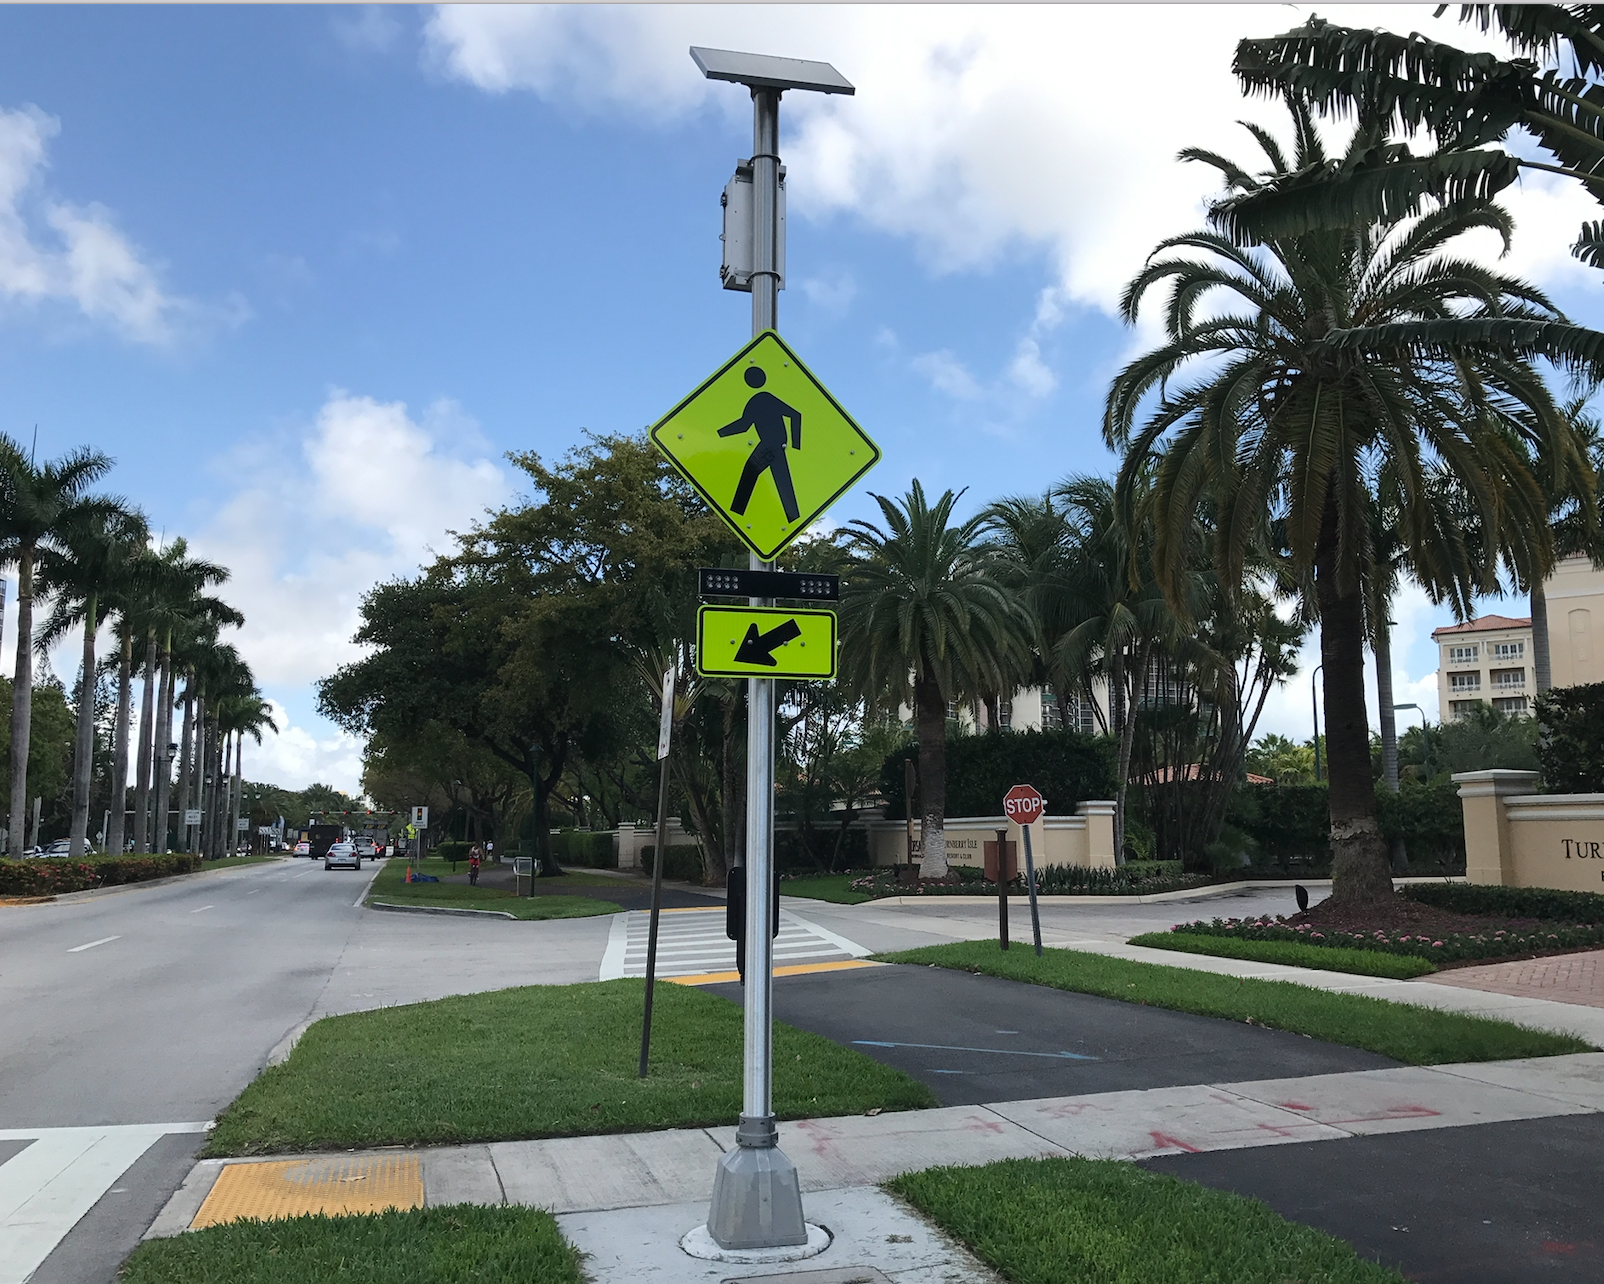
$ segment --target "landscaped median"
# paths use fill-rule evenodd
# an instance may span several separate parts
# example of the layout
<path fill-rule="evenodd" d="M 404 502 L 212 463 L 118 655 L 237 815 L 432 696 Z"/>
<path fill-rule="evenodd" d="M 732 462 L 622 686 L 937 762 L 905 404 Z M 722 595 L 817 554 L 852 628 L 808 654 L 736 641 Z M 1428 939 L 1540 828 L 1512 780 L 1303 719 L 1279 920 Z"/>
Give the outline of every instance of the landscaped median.
<path fill-rule="evenodd" d="M 741 1113 L 742 1009 L 725 999 L 693 988 L 661 983 L 656 989 L 650 1076 L 637 1078 L 644 983 L 629 979 L 571 985 L 523 987 L 322 1019 L 308 1028 L 285 1063 L 268 1068 L 219 1116 L 206 1152 L 210 1157 L 532 1138 L 729 1124 Z M 927 1086 L 860 1053 L 778 1022 L 774 1027 L 774 1109 L 784 1119 L 923 1108 L 938 1104 Z"/>
<path fill-rule="evenodd" d="M 1288 982 L 1229 977 L 1183 968 L 1135 962 L 1064 949 L 1047 949 L 1039 959 L 1030 948 L 1018 945 L 1005 952 L 992 940 L 925 947 L 879 956 L 883 961 L 946 967 L 1202 1015 L 1247 1022 L 1371 1051 L 1412 1065 L 1500 1060 L 1593 1051 L 1592 1045 L 1572 1036 L 1533 1030 L 1500 1021 L 1357 995 L 1330 992 Z"/>
<path fill-rule="evenodd" d="M 268 861 L 277 857 L 242 857 L 208 860 L 184 852 L 146 855 L 91 856 L 74 860 L 62 858 L 40 858 L 18 861 L 0 859 L 0 897 L 39 898 L 104 887 L 130 884 L 179 875 Z"/>
<path fill-rule="evenodd" d="M 547 892 L 548 886 L 589 887 L 613 885 L 611 880 L 595 875 L 567 874 L 558 879 L 542 880 L 542 895 L 522 898 L 507 890 L 456 882 L 406 882 L 409 864 L 400 859 L 390 861 L 375 877 L 366 900 L 369 905 L 387 904 L 413 908 L 438 908 L 489 911 L 522 920 L 539 920 L 593 916 L 621 912 L 622 906 L 608 900 Z M 441 880 L 451 872 L 451 862 L 426 858 L 417 871 Z"/>

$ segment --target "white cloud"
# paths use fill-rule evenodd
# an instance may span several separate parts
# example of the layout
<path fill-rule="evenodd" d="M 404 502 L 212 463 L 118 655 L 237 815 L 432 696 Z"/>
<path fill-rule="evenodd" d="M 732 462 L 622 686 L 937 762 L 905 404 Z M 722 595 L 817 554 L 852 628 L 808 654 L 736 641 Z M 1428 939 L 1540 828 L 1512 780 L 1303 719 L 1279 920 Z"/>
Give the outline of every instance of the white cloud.
<path fill-rule="evenodd" d="M 358 626 L 360 599 L 375 583 L 412 572 L 449 546 L 448 531 L 463 529 L 511 496 L 511 481 L 501 465 L 476 453 L 485 445 L 476 425 L 455 403 L 442 400 L 414 419 L 403 402 L 386 403 L 336 389 L 289 453 L 300 456 L 290 467 L 246 468 L 238 457 L 224 462 L 227 474 L 272 478 L 235 495 L 190 541 L 196 554 L 229 566 L 233 575 L 223 592 L 248 620 L 234 640 L 268 695 L 287 699 L 306 725 L 281 721 L 281 734 L 258 752 L 265 778 L 296 788 L 318 778 L 350 791 L 360 775 L 360 742 L 311 717 L 303 696 L 312 683 L 362 654 L 352 638 Z M 282 443 L 242 448 L 241 452 L 279 458 L 287 452 Z"/>
<path fill-rule="evenodd" d="M 1246 158 L 1258 153 L 1236 120 L 1248 117 L 1287 133 L 1285 113 L 1271 102 L 1243 100 L 1229 69 L 1234 45 L 1241 36 L 1285 31 L 1309 16 L 1307 6 L 950 5 L 450 6 L 437 8 L 425 25 L 428 59 L 441 73 L 495 93 L 526 89 L 560 105 L 662 128 L 700 110 L 721 111 L 738 131 L 749 108 L 738 87 L 704 81 L 685 52 L 692 43 L 829 60 L 858 86 L 855 98 L 796 93 L 785 97 L 781 147 L 789 165 L 791 210 L 811 218 L 846 212 L 881 230 L 911 238 L 935 270 L 983 267 L 1014 248 L 1048 252 L 1055 265 L 1055 286 L 1042 299 L 1037 323 L 1051 325 L 1067 303 L 1114 311 L 1120 290 L 1160 238 L 1195 224 L 1217 180 L 1212 170 L 1173 159 L 1183 145 L 1206 146 Z M 1521 221 L 1516 262 L 1542 281 L 1583 273 L 1562 252 L 1574 235 L 1575 184 L 1555 197 L 1530 181 L 1509 202 Z M 1463 47 L 1498 47 L 1498 41 L 1425 6 L 1331 6 L 1318 10 L 1334 21 L 1428 31 Z M 1556 254 L 1550 224 L 1566 229 Z"/>
<path fill-rule="evenodd" d="M 60 130 L 60 121 L 30 105 L 17 110 L 0 109 L 0 297 L 28 304 L 67 302 L 90 320 L 107 326 L 133 341 L 157 345 L 170 342 L 184 324 L 205 318 L 238 324 L 248 314 L 242 301 L 233 300 L 224 309 L 207 309 L 167 292 L 157 270 L 117 227 L 113 213 L 99 203 L 77 204 L 43 194 L 41 176 L 48 164 L 48 144 Z"/>
<path fill-rule="evenodd" d="M 829 315 L 840 316 L 848 310 L 856 297 L 858 288 L 856 280 L 850 272 L 843 269 L 822 275 L 802 279 L 798 283 L 803 292 L 811 303 Z"/>
<path fill-rule="evenodd" d="M 1034 339 L 1024 338 L 1019 343 L 1014 357 L 1008 368 L 1009 379 L 1018 388 L 1032 397 L 1044 397 L 1057 386 L 1057 378 L 1041 359 L 1039 346 Z"/>
<path fill-rule="evenodd" d="M 959 400 L 967 401 L 979 399 L 983 394 L 981 386 L 958 358 L 949 350 L 944 350 L 923 354 L 913 359 L 911 364 L 916 371 L 927 378 L 934 389 Z"/>

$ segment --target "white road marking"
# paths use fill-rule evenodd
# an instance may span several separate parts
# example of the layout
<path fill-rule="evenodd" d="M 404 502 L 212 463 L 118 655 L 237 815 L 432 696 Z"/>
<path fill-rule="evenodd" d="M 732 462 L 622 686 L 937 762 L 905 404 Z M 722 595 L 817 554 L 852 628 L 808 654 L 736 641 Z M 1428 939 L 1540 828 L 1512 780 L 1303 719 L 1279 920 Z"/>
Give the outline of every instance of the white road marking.
<path fill-rule="evenodd" d="M 189 911 L 189 913 L 194 914 L 206 911 L 215 908 L 215 904 L 202 907 Z"/>
<path fill-rule="evenodd" d="M 86 1213 L 159 1138 L 172 1133 L 202 1133 L 208 1128 L 205 1122 L 119 1126 L 13 1129 L 0 1130 L 0 1140 L 29 1140 L 31 1144 L 0 1166 L 0 1284 L 23 1284 Z"/>
<path fill-rule="evenodd" d="M 95 947 L 121 939 L 120 935 L 103 938 L 74 947 L 69 948 L 66 952 L 75 953 L 85 951 Z"/>
<path fill-rule="evenodd" d="M 656 975 L 667 977 L 736 969 L 735 944 L 724 935 L 724 906 L 702 912 L 679 911 L 662 915 L 659 932 Z M 780 933 L 774 942 L 775 963 L 866 957 L 871 951 L 782 908 Z M 644 977 L 649 930 L 649 913 L 636 911 L 615 916 L 599 978 Z"/>
<path fill-rule="evenodd" d="M 357 898 L 353 903 L 353 908 L 361 908 L 365 901 L 379 873 L 385 866 L 388 858 L 383 858 L 374 862 L 375 866 L 373 873 L 364 885 Z"/>
<path fill-rule="evenodd" d="M 308 869 L 299 874 L 291 876 L 295 878 L 303 877 L 315 871 L 312 869 Z"/>

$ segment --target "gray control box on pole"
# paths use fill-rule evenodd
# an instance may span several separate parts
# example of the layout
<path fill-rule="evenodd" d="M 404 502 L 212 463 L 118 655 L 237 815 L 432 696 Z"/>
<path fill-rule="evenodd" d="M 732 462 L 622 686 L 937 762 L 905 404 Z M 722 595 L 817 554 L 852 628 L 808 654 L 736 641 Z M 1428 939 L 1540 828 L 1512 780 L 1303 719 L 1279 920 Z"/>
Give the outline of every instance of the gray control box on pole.
<path fill-rule="evenodd" d="M 743 1106 L 736 1133 L 737 1145 L 718 1162 L 707 1225 L 708 1235 L 723 1250 L 747 1250 L 805 1245 L 809 1242 L 796 1167 L 780 1148 L 772 1105 L 772 988 L 773 938 L 772 926 L 775 684 L 770 678 L 748 680 L 747 800 Z M 778 152 L 779 98 L 786 88 L 852 94 L 853 86 L 828 64 L 694 47 L 690 54 L 706 77 L 747 85 L 754 107 L 753 153 L 750 161 L 751 257 L 747 289 L 752 291 L 752 335 L 777 328 L 777 299 L 783 265 L 781 169 Z M 726 189 L 725 270 L 721 271 L 726 288 L 744 288 L 730 283 L 731 223 Z M 752 555 L 752 570 L 772 570 L 772 564 Z M 752 607 L 772 605 L 770 599 L 752 598 Z M 735 231 L 745 234 L 744 213 Z M 732 189 L 742 187 L 739 170 Z"/>

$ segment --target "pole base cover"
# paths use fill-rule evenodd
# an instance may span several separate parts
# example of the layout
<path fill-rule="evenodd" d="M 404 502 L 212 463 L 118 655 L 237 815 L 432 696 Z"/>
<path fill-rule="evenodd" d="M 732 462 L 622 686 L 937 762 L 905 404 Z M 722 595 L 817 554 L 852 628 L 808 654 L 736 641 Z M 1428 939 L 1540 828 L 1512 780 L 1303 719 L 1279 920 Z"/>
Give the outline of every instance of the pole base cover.
<path fill-rule="evenodd" d="M 721 1157 L 716 1172 L 707 1226 L 709 1234 L 719 1247 L 728 1250 L 745 1250 L 807 1245 L 809 1236 L 803 1213 L 799 1179 L 795 1166 L 778 1147 L 754 1148 L 738 1145 Z"/>

